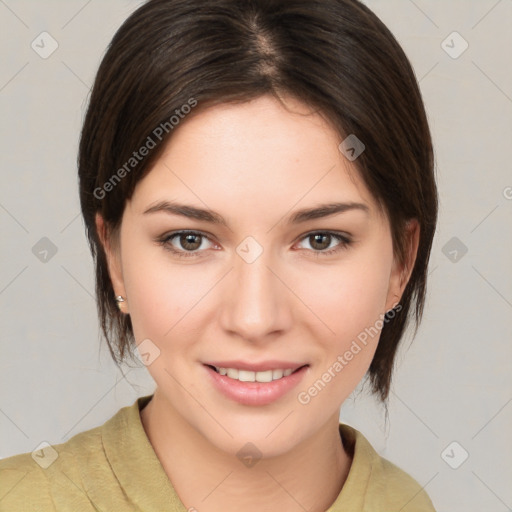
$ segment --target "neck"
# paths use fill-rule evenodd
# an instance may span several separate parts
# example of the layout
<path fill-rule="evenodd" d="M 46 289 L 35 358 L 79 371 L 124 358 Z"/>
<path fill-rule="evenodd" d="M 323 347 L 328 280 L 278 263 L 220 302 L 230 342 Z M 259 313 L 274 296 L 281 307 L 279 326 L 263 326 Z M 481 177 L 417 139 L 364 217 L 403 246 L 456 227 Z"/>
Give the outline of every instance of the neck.
<path fill-rule="evenodd" d="M 339 415 L 333 416 L 313 437 L 294 447 L 292 451 L 270 458 L 263 458 L 253 465 L 244 465 L 237 459 L 214 446 L 202 435 L 176 414 L 165 400 L 156 393 L 141 413 L 141 421 L 155 452 L 181 501 L 190 510 L 205 512 L 257 511 L 268 510 L 271 503 L 271 510 L 323 512 L 329 508 L 340 493 L 349 471 L 352 460 L 343 448 L 339 432 Z"/>

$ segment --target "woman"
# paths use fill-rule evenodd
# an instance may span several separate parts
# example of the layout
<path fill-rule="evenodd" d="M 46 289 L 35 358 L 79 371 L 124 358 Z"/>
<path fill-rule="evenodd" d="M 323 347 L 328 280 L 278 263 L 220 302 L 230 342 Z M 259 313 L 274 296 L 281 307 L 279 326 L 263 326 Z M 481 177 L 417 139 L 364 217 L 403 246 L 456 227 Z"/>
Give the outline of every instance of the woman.
<path fill-rule="evenodd" d="M 98 70 L 83 128 L 79 152 L 80 199 L 95 265 L 99 318 L 113 358 L 118 364 L 133 354 L 142 361 L 157 384 L 155 392 L 122 409 L 103 425 L 75 436 L 68 442 L 1 460 L 0 510 L 71 510 L 274 511 L 435 511 L 429 496 L 409 474 L 377 454 L 362 433 L 338 421 L 341 405 L 365 375 L 384 404 L 388 397 L 395 353 L 412 314 L 418 327 L 425 299 L 427 267 L 437 219 L 437 200 L 432 143 L 422 100 L 411 66 L 392 34 L 368 8 L 354 0 L 198 0 L 151 0 L 136 10 L 116 33 Z"/>

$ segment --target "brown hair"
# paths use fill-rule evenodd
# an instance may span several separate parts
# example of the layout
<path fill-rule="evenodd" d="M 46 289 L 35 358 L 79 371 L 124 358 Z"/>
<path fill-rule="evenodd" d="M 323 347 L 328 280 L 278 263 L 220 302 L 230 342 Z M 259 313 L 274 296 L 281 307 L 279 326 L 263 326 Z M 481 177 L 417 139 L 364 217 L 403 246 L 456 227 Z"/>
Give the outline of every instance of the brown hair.
<path fill-rule="evenodd" d="M 417 219 L 420 226 L 420 240 L 415 264 L 401 300 L 401 309 L 386 317 L 376 352 L 368 372 L 373 392 L 385 403 L 388 398 L 395 354 L 411 315 L 415 311 L 415 336 L 422 316 L 426 292 L 427 268 L 437 220 L 438 203 L 432 142 L 421 94 L 412 68 L 400 45 L 378 17 L 357 0 L 150 0 L 135 11 L 116 32 L 103 58 L 96 76 L 82 130 L 78 154 L 80 198 L 88 239 L 95 262 L 97 305 L 102 330 L 114 361 L 119 364 L 131 350 L 134 339 L 130 316 L 118 312 L 105 254 L 96 229 L 95 214 L 99 211 L 105 222 L 109 238 L 115 245 L 126 201 L 130 199 L 138 182 L 148 173 L 172 134 L 176 121 L 195 104 L 194 113 L 216 103 L 248 101 L 265 94 L 288 94 L 315 108 L 332 123 L 343 139 L 353 133 L 365 144 L 365 150 L 354 163 L 363 181 L 389 219 L 395 256 L 404 263 L 407 245 L 405 226 L 408 219 Z M 134 151 L 149 144 L 150 138 L 156 146 L 135 162 Z"/>

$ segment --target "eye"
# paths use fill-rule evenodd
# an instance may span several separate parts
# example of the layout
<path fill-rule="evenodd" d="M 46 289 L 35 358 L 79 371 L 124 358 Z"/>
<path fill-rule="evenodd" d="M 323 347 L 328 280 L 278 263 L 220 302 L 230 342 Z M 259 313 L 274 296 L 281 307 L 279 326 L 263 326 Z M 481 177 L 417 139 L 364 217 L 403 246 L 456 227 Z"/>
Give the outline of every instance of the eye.
<path fill-rule="evenodd" d="M 202 253 L 206 248 L 202 247 L 202 242 L 209 239 L 206 235 L 200 232 L 192 231 L 181 231 L 177 232 L 171 233 L 158 240 L 158 243 L 162 245 L 167 250 L 179 257 L 197 257 L 200 253 L 200 248 Z M 176 249 L 170 241 L 176 239 L 181 248 Z"/>
<path fill-rule="evenodd" d="M 302 240 L 308 240 L 312 244 L 314 256 L 328 256 L 339 252 L 347 248 L 352 242 L 348 236 L 339 233 L 328 231 L 320 231 L 307 234 Z M 338 244 L 331 248 L 331 243 L 338 240 Z"/>
<path fill-rule="evenodd" d="M 180 231 L 168 234 L 156 241 L 166 249 L 178 257 L 201 257 L 207 248 L 203 247 L 204 240 L 210 240 L 208 236 L 203 233 L 195 231 Z M 302 237 L 301 240 L 309 240 L 313 248 L 311 251 L 316 256 L 328 256 L 339 252 L 348 247 L 352 242 L 348 236 L 339 233 L 328 231 L 320 231 L 310 233 Z M 334 240 L 338 242 L 333 248 L 331 245 Z M 178 248 L 172 243 L 175 239 L 179 247 Z"/>

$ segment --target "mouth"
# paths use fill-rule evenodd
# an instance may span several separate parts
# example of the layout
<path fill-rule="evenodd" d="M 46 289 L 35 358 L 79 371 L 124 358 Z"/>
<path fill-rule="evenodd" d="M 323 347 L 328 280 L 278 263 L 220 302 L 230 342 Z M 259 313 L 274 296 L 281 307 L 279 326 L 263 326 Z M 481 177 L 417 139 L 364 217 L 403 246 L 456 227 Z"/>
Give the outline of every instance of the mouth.
<path fill-rule="evenodd" d="M 217 361 L 202 364 L 214 389 L 225 397 L 240 404 L 248 406 L 265 406 L 290 396 L 291 393 L 305 377 L 309 370 L 309 364 L 292 363 L 281 361 L 268 361 L 264 363 L 256 364 L 239 361 Z"/>
<path fill-rule="evenodd" d="M 230 379 L 237 380 L 243 382 L 253 382 L 268 383 L 273 381 L 280 380 L 293 374 L 310 365 L 307 364 L 294 368 L 278 368 L 264 370 L 260 371 L 243 369 L 230 367 L 225 367 L 206 364 L 205 366 L 209 367 L 219 375 L 228 377 Z"/>

